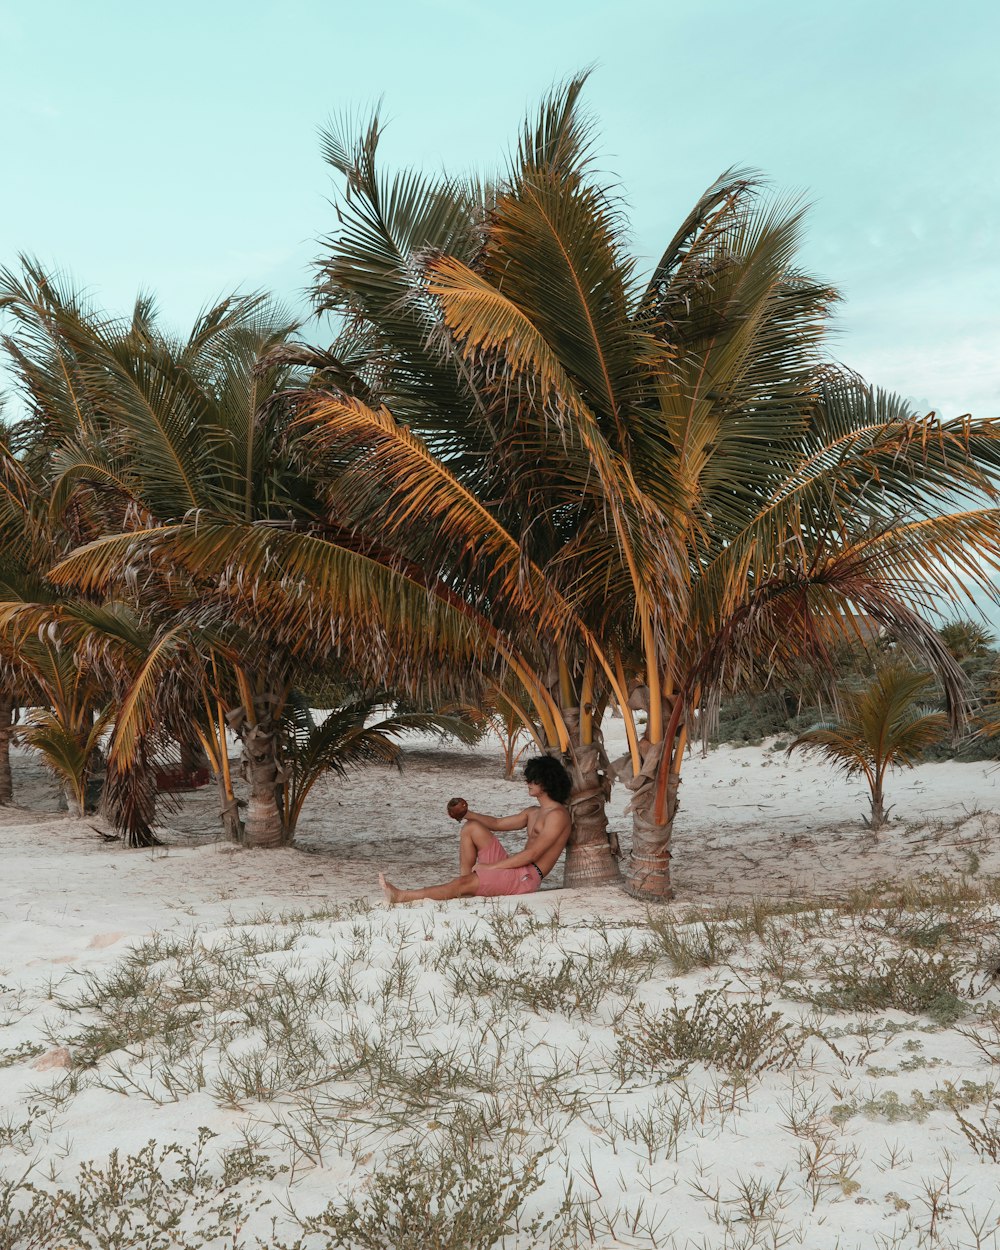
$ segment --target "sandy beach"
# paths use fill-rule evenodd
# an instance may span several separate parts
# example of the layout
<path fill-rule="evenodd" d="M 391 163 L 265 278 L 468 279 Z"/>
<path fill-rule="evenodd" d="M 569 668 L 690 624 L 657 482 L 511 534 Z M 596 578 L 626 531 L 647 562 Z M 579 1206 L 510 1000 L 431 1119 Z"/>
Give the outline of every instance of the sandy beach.
<path fill-rule="evenodd" d="M 409 739 L 402 769 L 369 769 L 344 780 L 329 777 L 317 784 L 304 809 L 294 849 L 268 853 L 243 850 L 219 839 L 215 790 L 210 786 L 180 798 L 178 809 L 161 813 L 163 848 L 126 852 L 102 844 L 93 817 L 77 822 L 57 813 L 57 786 L 46 769 L 26 753 L 17 753 L 15 807 L 0 811 L 0 827 L 8 882 L 7 914 L 40 918 L 53 908 L 61 915 L 102 915 L 133 937 L 174 919 L 179 909 L 206 920 L 256 907 L 317 907 L 360 900 L 378 904 L 377 873 L 409 885 L 447 880 L 456 870 L 456 826 L 443 812 L 451 793 L 466 793 L 479 809 L 502 815 L 527 804 L 523 781 L 503 779 L 499 755 L 487 744 L 479 748 L 442 747 L 434 740 Z M 771 741 L 759 747 L 726 746 L 690 754 L 685 766 L 673 852 L 674 910 L 752 898 L 840 898 L 853 887 L 922 874 L 1000 873 L 1000 771 L 995 764 L 936 763 L 892 774 L 887 789 L 891 823 L 876 838 L 863 826 L 868 804 L 866 786 L 801 753 L 788 756 Z M 562 892 L 561 865 L 544 884 L 541 899 L 577 917 L 612 914 L 622 920 L 639 918 L 645 909 L 618 890 Z M 617 785 L 609 809 L 611 824 L 626 851 L 629 843 L 628 791 Z M 608 734 L 611 754 L 625 747 L 618 721 Z"/>
<path fill-rule="evenodd" d="M 67 1245 L 328 1246 L 345 1244 L 702 1247 L 996 1245 L 995 1164 L 961 1125 L 996 1125 L 998 996 L 987 965 L 995 950 L 998 776 L 991 765 L 931 764 L 893 778 L 894 821 L 876 840 L 862 825 L 864 792 L 816 762 L 765 747 L 724 747 L 688 760 L 675 847 L 676 902 L 652 913 L 617 889 L 563 891 L 559 868 L 536 897 L 385 908 L 375 885 L 378 869 L 407 884 L 436 880 L 454 871 L 455 830 L 442 811 L 452 792 L 499 813 L 522 804 L 523 783 L 504 780 L 492 749 L 444 748 L 428 739 L 409 746 L 404 771 L 372 770 L 316 788 L 294 850 L 244 851 L 217 840 L 211 790 L 189 796 L 162 826 L 163 848 L 130 852 L 101 842 L 90 821 L 57 815 L 52 779 L 23 753 L 15 760 L 16 807 L 0 812 L 4 870 L 0 972 L 0 1161 L 8 1186 L 4 1247 Z M 850 1007 L 836 969 L 863 958 L 870 979 L 900 958 L 951 982 L 954 1007 Z M 433 1241 L 425 1221 L 457 1202 L 497 1235 L 448 1227 Z M 714 1030 L 750 1050 L 684 1050 L 679 1037 Z M 887 900 L 906 878 L 917 882 L 911 913 L 870 906 L 881 888 Z M 625 794 L 615 793 L 612 821 L 626 843 Z M 853 891 L 870 891 L 867 902 L 832 910 Z M 109 1159 L 127 1174 L 114 1201 Z M 205 1160 L 190 1178 L 200 1131 Z M 437 1176 L 446 1198 L 424 1191 Z M 509 1198 L 517 1219 L 497 1216 Z"/>

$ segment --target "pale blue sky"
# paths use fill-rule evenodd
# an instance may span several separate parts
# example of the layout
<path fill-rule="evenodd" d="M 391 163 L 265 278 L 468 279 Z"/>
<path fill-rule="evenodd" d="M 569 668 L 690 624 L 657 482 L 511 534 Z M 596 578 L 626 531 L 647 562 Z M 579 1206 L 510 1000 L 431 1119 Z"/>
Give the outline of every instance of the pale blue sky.
<path fill-rule="evenodd" d="M 630 207 L 637 251 L 652 260 L 702 189 L 729 165 L 757 166 L 780 191 L 801 191 L 812 204 L 803 261 L 844 291 L 837 355 L 872 379 L 944 412 L 1000 416 L 1000 88 L 1000 7 L 991 0 L 659 0 L 622 0 L 619 4 L 558 0 L 388 0 L 367 6 L 335 0 L 170 0 L 155 6 L 109 0 L 0 1 L 0 38 L 4 68 L 0 138 L 6 192 L 0 198 L 0 263 L 11 264 L 21 250 L 68 271 L 111 309 L 125 311 L 138 287 L 154 291 L 171 324 L 184 325 L 212 298 L 233 288 L 266 289 L 300 305 L 318 237 L 333 226 L 328 172 L 318 152 L 317 129 L 331 114 L 363 108 L 382 95 L 389 127 L 384 152 L 392 162 L 489 170 L 499 165 L 522 117 L 553 82 L 594 62 L 586 99 L 600 121 L 602 164 L 618 178 Z"/>

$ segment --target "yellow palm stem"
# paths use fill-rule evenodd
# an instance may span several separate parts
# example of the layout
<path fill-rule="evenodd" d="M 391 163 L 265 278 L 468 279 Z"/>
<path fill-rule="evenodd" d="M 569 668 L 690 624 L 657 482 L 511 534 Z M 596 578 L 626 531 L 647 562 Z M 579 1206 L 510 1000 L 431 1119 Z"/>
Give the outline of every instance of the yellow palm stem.
<path fill-rule="evenodd" d="M 231 801 L 234 797 L 229 760 L 228 742 L 226 737 L 227 729 L 227 723 L 223 704 L 219 700 L 217 708 L 220 748 L 220 760 L 221 772 L 227 801 Z"/>
<path fill-rule="evenodd" d="M 688 739 L 688 729 L 686 723 L 681 723 L 674 742 L 673 748 L 671 752 L 670 771 L 680 774 L 684 752 L 686 748 Z M 695 688 L 689 705 L 697 709 L 701 700 L 701 689 L 700 685 Z"/>
<path fill-rule="evenodd" d="M 588 656 L 585 662 L 581 690 L 580 725 L 580 737 L 582 746 L 590 746 L 593 742 L 593 710 L 594 688 L 594 666 L 592 658 Z"/>
<path fill-rule="evenodd" d="M 569 751 L 569 736 L 564 721 L 554 700 L 538 676 L 531 672 L 512 652 L 502 648 L 506 659 L 521 682 L 537 714 L 548 743 L 564 752 Z"/>
<path fill-rule="evenodd" d="M 210 766 L 217 775 L 221 770 L 220 755 L 213 727 L 208 733 L 197 726 L 195 730 L 198 739 L 209 760 Z"/>
<path fill-rule="evenodd" d="M 255 702 L 252 688 L 245 672 L 239 668 L 235 668 L 235 675 L 245 715 L 251 724 L 256 724 Z"/>
<path fill-rule="evenodd" d="M 615 692 L 624 721 L 633 771 L 634 776 L 638 774 L 642 764 L 638 743 L 638 736 L 633 713 L 628 704 L 628 686 L 620 654 L 616 653 L 614 658 L 615 664 L 615 673 L 614 678 Z"/>
<path fill-rule="evenodd" d="M 218 756 L 221 775 L 227 803 L 231 803 L 235 799 L 229 762 L 229 755 L 227 733 L 227 723 L 224 705 L 218 696 L 219 686 L 219 679 L 216 653 L 212 650 L 211 655 L 212 674 L 216 696 L 214 715 L 211 705 L 206 696 L 206 709 L 208 713 L 208 722 L 213 728 L 212 732 L 218 744 Z"/>
<path fill-rule="evenodd" d="M 642 619 L 642 636 L 646 662 L 647 682 L 649 693 L 649 712 L 646 732 L 650 741 L 655 744 L 663 741 L 662 691 L 652 627 L 648 609 L 644 609 Z"/>
<path fill-rule="evenodd" d="M 558 666 L 560 699 L 562 707 L 569 708 L 575 704 L 575 692 L 573 686 L 572 677 L 562 649 L 558 653 Z"/>
<path fill-rule="evenodd" d="M 680 766 L 687 743 L 687 730 L 686 726 L 682 726 L 677 736 L 675 748 L 672 754 L 672 771 L 676 772 L 680 772 Z"/>
<path fill-rule="evenodd" d="M 664 739 L 664 746 L 657 771 L 653 815 L 653 819 L 656 824 L 662 824 L 665 819 L 668 780 L 675 763 L 675 756 L 672 745 L 678 733 L 684 705 L 683 693 L 677 692 Z"/>
<path fill-rule="evenodd" d="M 500 692 L 502 699 L 516 715 L 540 751 L 544 752 L 545 744 L 539 735 L 533 719 L 526 709 L 508 693 L 504 691 Z"/>

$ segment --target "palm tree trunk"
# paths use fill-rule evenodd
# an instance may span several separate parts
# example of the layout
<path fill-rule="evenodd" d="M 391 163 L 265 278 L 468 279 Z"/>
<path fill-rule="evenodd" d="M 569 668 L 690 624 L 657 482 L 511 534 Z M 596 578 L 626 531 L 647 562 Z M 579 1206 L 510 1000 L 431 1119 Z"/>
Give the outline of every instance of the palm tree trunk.
<path fill-rule="evenodd" d="M 213 772 L 219 796 L 219 814 L 223 835 L 229 842 L 242 842 L 242 829 L 238 803 L 233 787 L 228 746 L 227 721 L 222 704 L 218 703 L 213 707 L 210 701 L 206 699 L 207 718 L 204 737 L 201 741 L 201 749 Z"/>
<path fill-rule="evenodd" d="M 246 727 L 242 732 L 243 752 L 241 771 L 250 786 L 243 836 L 246 846 L 268 848 L 280 846 L 284 841 L 282 814 L 278 804 L 278 793 L 283 780 L 276 752 L 276 739 L 269 717 L 254 725 Z"/>
<path fill-rule="evenodd" d="M 666 798 L 663 821 L 655 820 L 656 781 L 664 749 L 664 743 L 651 744 L 643 743 L 643 762 L 639 773 L 626 779 L 625 784 L 634 794 L 627 810 L 631 812 L 633 820 L 632 848 L 626 869 L 625 890 L 633 897 L 649 901 L 668 901 L 673 894 L 670 875 L 671 842 L 674 819 L 678 808 L 679 772 L 670 771 L 666 779 Z"/>
<path fill-rule="evenodd" d="M 13 802 L 12 779 L 10 756 L 10 745 L 15 707 L 14 700 L 8 695 L 0 693 L 0 805 L 8 805 Z"/>
<path fill-rule="evenodd" d="M 619 850 L 617 838 L 609 829 L 606 806 L 611 794 L 610 766 L 600 730 L 594 725 L 591 744 L 583 745 L 580 741 L 580 710 L 576 708 L 563 710 L 563 716 L 573 744 L 572 753 L 566 765 L 572 781 L 572 790 L 567 804 L 572 815 L 572 832 L 567 845 L 563 884 L 568 888 L 617 883 L 620 879 L 617 857 Z"/>
<path fill-rule="evenodd" d="M 63 782 L 63 792 L 67 810 L 69 816 L 78 818 L 84 816 L 83 807 L 81 803 L 76 789 L 71 781 L 67 780 Z"/>
<path fill-rule="evenodd" d="M 871 814 L 869 826 L 872 832 L 876 833 L 884 827 L 887 819 L 887 813 L 884 807 L 883 777 L 878 776 L 872 785 L 871 794 Z"/>
<path fill-rule="evenodd" d="M 234 842 L 242 842 L 242 829 L 240 819 L 238 802 L 225 773 L 221 769 L 216 775 L 216 782 L 219 796 L 220 812 L 220 819 L 224 837 L 228 840 Z"/>

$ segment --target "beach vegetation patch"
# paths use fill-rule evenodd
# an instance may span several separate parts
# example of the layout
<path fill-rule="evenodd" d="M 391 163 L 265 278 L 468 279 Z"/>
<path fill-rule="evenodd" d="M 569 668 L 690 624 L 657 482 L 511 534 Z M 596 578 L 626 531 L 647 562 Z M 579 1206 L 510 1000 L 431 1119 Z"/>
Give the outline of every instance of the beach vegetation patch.
<path fill-rule="evenodd" d="M 72 1228 L 82 1250 L 129 1242 L 142 1212 L 153 1243 L 200 1250 L 225 1211 L 246 1223 L 224 1243 L 234 1249 L 402 1245 L 550 1247 L 611 1243 L 671 1245 L 671 1221 L 688 1220 L 696 1244 L 778 1244 L 871 1190 L 871 1172 L 857 1138 L 862 1121 L 950 1126 L 968 1158 L 989 1162 L 997 1120 L 995 1082 L 968 1076 L 954 1042 L 990 1061 L 1000 1045 L 993 998 L 988 996 L 974 1022 L 955 1030 L 934 1017 L 887 1019 L 889 1006 L 920 1005 L 942 1017 L 938 992 L 959 993 L 972 964 L 961 922 L 966 908 L 977 936 L 990 915 L 982 887 L 937 893 L 930 882 L 908 888 L 921 907 L 909 914 L 888 884 L 840 907 L 766 903 L 670 918 L 665 910 L 627 922 L 561 919 L 496 905 L 480 913 L 346 912 L 329 921 L 292 913 L 206 930 L 149 935 L 103 972 L 71 974 L 45 1008 L 47 1044 L 67 1046 L 74 1066 L 11 1107 L 0 1134 L 11 1181 L 2 1200 L 13 1247 L 57 1250 L 56 1229 Z M 128 1148 L 62 1172 L 60 1126 L 70 1126 L 80 1094 L 129 1106 L 214 1104 L 225 1138 L 203 1142 L 199 1163 L 185 1163 L 173 1147 Z M 786 1131 L 768 1139 L 774 1166 L 747 1157 L 731 1168 L 729 1143 L 754 1141 L 764 1113 Z M 795 1019 L 772 1003 L 776 985 L 784 977 L 783 996 L 817 1004 L 811 1014 Z M 700 945 L 682 983 L 675 957 L 689 937 Z M 43 1150 L 51 1171 L 24 1173 Z M 886 1166 L 913 1177 L 901 1151 Z"/>
<path fill-rule="evenodd" d="M 724 961 L 733 952 L 738 940 L 736 933 L 725 922 L 709 919 L 677 923 L 669 913 L 647 910 L 646 923 L 656 942 L 658 952 L 669 961 L 674 973 L 681 975 L 696 969 L 710 968 Z"/>
<path fill-rule="evenodd" d="M 830 1117 L 840 1126 L 859 1113 L 873 1119 L 883 1119 L 889 1122 L 908 1121 L 923 1122 L 933 1111 L 945 1108 L 957 1113 L 973 1106 L 984 1106 L 989 1109 L 998 1092 L 996 1082 L 980 1083 L 964 1080 L 957 1083 L 949 1083 L 942 1087 L 935 1087 L 927 1093 L 917 1090 L 912 1090 L 909 1100 L 894 1090 L 874 1091 L 866 1098 L 844 1104 L 837 1104 L 830 1109 Z"/>
<path fill-rule="evenodd" d="M 700 992 L 689 1006 L 680 1007 L 675 1003 L 656 1013 L 641 1005 L 628 1013 L 616 1029 L 620 1047 L 632 1058 L 652 1068 L 667 1064 L 675 1071 L 678 1064 L 702 1063 L 732 1072 L 756 1074 L 768 1069 L 782 1070 L 794 1063 L 808 1036 L 803 1029 L 787 1021 L 764 1000 L 746 1001 L 730 998 L 724 988 Z"/>
<path fill-rule="evenodd" d="M 981 1117 L 975 1120 L 964 1117 L 956 1109 L 956 1118 L 966 1140 L 980 1158 L 989 1160 L 994 1163 L 1000 1163 L 1000 1098 L 994 1093 Z"/>
<path fill-rule="evenodd" d="M 113 1149 L 105 1162 L 84 1161 L 77 1170 L 74 1186 L 51 1188 L 24 1176 L 0 1181 L 0 1245 L 6 1250 L 53 1250 L 70 1245 L 81 1250 L 169 1250 L 202 1250 L 223 1238 L 233 1245 L 233 1233 L 266 1204 L 257 1188 L 248 1192 L 237 1187 L 247 1180 L 273 1180 L 278 1172 L 262 1155 L 221 1156 L 210 1160 L 207 1148 L 215 1134 L 203 1127 L 192 1146 L 159 1146 L 153 1140 L 132 1155 Z"/>
<path fill-rule="evenodd" d="M 303 1250 L 316 1235 L 325 1238 L 327 1246 L 367 1250 L 489 1250 L 499 1245 L 539 1246 L 557 1223 L 565 1223 L 569 1211 L 565 1203 L 553 1215 L 529 1214 L 526 1207 L 543 1182 L 545 1151 L 518 1157 L 507 1151 L 497 1152 L 488 1148 L 459 1146 L 446 1135 L 443 1140 L 408 1145 L 391 1152 L 370 1173 L 363 1188 L 354 1191 L 346 1200 L 330 1202 L 321 1213 L 301 1219 L 304 1239 L 275 1243 L 275 1250 Z"/>
<path fill-rule="evenodd" d="M 26 1062 L 44 1053 L 46 1047 L 40 1043 L 26 1041 L 10 1049 L 0 1050 L 0 1069 Z"/>
<path fill-rule="evenodd" d="M 893 1009 L 929 1017 L 940 1025 L 951 1025 L 969 1011 L 969 1005 L 961 995 L 960 980 L 963 969 L 949 953 L 919 949 L 905 950 L 895 954 L 885 954 L 877 948 L 860 949 L 853 947 L 821 958 L 818 969 L 823 979 L 822 984 L 808 992 L 808 999 L 823 1007 L 839 1010 L 876 1012 Z"/>

